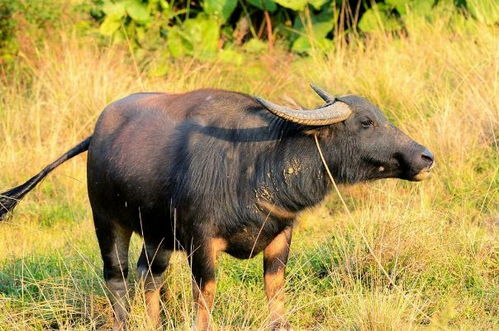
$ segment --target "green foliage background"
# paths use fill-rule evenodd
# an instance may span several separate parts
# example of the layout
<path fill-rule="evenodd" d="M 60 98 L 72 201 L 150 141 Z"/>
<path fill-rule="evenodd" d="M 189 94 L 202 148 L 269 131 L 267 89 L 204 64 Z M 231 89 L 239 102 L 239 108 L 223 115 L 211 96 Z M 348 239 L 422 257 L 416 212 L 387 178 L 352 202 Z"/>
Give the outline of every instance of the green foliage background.
<path fill-rule="evenodd" d="M 207 0 L 187 2 L 180 2 L 161 0 L 93 0 L 94 6 L 91 11 L 92 16 L 100 25 L 99 31 L 103 35 L 112 37 L 114 41 L 119 42 L 127 39 L 133 42 L 133 47 L 149 49 L 157 47 L 158 40 L 164 39 L 165 49 L 169 56 L 178 57 L 187 55 L 203 58 L 214 57 L 217 51 L 229 49 L 233 46 L 243 43 L 247 50 L 257 52 L 267 48 L 260 43 L 263 38 L 271 41 L 277 39 L 294 52 L 307 54 L 314 48 L 327 50 L 332 47 L 334 38 L 350 33 L 374 33 L 382 31 L 403 31 L 405 25 L 418 18 L 430 19 L 443 7 L 459 7 L 463 15 L 488 24 L 494 24 L 499 21 L 499 7 L 496 0 L 387 0 L 381 1 L 347 0 Z"/>
<path fill-rule="evenodd" d="M 295 53 L 305 55 L 317 49 L 326 51 L 332 48 L 336 39 L 343 39 L 351 34 L 364 35 L 381 32 L 403 33 L 407 25 L 418 19 L 432 20 L 442 10 L 454 10 L 462 21 L 475 20 L 492 25 L 499 22 L 499 9 L 498 0 L 386 0 L 382 1 L 354 0 L 197 0 L 190 1 L 157 0 L 87 0 L 76 5 L 69 3 L 70 10 L 79 12 L 81 19 L 77 26 L 85 33 L 99 33 L 102 41 L 127 44 L 141 60 L 144 54 L 153 52 L 156 60 L 152 73 L 158 75 L 166 73 L 169 59 L 189 56 L 202 60 L 219 59 L 240 64 L 243 60 L 243 52 L 262 53 L 276 44 Z M 57 24 L 58 16 L 65 10 L 42 0 L 0 0 L 0 63 L 8 63 L 18 51 L 20 35 L 27 32 L 37 35 L 35 29 L 45 29 L 52 24 Z"/>

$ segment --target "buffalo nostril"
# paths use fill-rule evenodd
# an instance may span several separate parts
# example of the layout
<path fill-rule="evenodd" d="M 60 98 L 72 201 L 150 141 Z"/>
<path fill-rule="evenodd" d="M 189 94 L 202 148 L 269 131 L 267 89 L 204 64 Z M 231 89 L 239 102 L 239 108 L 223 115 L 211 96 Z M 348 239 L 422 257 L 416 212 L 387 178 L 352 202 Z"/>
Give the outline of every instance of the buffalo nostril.
<path fill-rule="evenodd" d="M 431 165 L 432 164 L 434 160 L 434 156 L 432 152 L 431 152 L 427 149 L 426 149 L 422 152 L 421 157 L 422 159 L 427 162 Z"/>

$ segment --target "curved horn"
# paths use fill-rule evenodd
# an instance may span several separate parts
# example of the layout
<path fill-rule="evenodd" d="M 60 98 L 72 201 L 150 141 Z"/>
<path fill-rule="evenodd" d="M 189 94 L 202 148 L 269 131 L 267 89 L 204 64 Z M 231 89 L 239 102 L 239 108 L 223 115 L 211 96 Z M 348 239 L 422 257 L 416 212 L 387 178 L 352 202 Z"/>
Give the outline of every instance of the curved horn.
<path fill-rule="evenodd" d="M 335 97 L 330 95 L 324 90 L 312 83 L 311 82 L 310 86 L 324 101 L 328 103 L 332 103 L 335 101 Z"/>
<path fill-rule="evenodd" d="M 298 124 L 314 126 L 319 126 L 328 125 L 340 122 L 348 118 L 351 113 L 351 109 L 346 103 L 339 101 L 311 110 L 304 109 L 296 110 L 277 105 L 258 97 L 254 98 L 264 107 L 272 113 L 277 116 L 287 120 Z"/>

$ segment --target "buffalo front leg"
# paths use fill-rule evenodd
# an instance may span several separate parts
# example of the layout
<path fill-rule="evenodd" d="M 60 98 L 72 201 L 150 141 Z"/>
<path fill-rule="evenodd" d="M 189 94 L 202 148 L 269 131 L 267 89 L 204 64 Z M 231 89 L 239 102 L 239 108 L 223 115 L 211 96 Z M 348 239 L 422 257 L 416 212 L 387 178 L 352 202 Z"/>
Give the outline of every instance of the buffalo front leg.
<path fill-rule="evenodd" d="M 199 331 L 212 330 L 211 314 L 216 290 L 215 271 L 215 267 L 217 255 L 226 248 L 226 243 L 224 239 L 212 238 L 204 240 L 191 249 L 189 258 L 193 277 L 193 297 L 196 308 L 196 314 L 195 329 Z"/>
<path fill-rule="evenodd" d="M 144 287 L 145 295 L 145 303 L 149 319 L 154 327 L 158 327 L 160 324 L 160 291 L 163 284 L 163 273 L 168 266 L 172 252 L 164 247 L 163 241 L 151 240 L 144 238 L 144 246 L 143 248 L 137 264 L 137 270 Z"/>
<path fill-rule="evenodd" d="M 289 330 L 292 328 L 285 317 L 284 301 L 285 299 L 284 287 L 285 277 L 285 268 L 287 263 L 292 234 L 292 227 L 287 227 L 279 234 L 271 242 L 264 250 L 264 278 L 265 292 L 268 300 L 270 315 L 270 330 Z"/>

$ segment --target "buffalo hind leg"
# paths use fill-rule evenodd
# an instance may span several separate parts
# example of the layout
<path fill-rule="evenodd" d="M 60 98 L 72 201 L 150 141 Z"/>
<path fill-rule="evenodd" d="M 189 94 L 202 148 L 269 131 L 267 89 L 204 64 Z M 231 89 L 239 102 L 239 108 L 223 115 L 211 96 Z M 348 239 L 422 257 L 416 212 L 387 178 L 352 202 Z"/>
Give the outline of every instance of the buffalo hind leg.
<path fill-rule="evenodd" d="M 193 298 L 195 302 L 196 310 L 196 316 L 195 329 L 201 331 L 212 330 L 211 314 L 216 290 L 215 271 L 216 259 L 219 253 L 225 250 L 226 246 L 225 240 L 218 238 L 204 239 L 195 247 L 191 247 L 189 254 L 189 260 L 193 277 Z"/>
<path fill-rule="evenodd" d="M 264 278 L 265 292 L 269 302 L 270 320 L 270 330 L 291 330 L 290 325 L 285 317 L 284 301 L 285 297 L 284 289 L 285 275 L 285 268 L 287 263 L 292 233 L 292 227 L 287 227 L 279 234 L 271 242 L 264 250 Z"/>
<path fill-rule="evenodd" d="M 114 318 L 113 330 L 125 330 L 128 311 L 127 283 L 128 267 L 128 250 L 132 231 L 121 226 L 111 220 L 103 219 L 98 216 L 94 215 L 95 226 L 104 266 L 103 270 L 105 282 L 107 287 L 114 314 Z"/>
<path fill-rule="evenodd" d="M 138 274 L 143 282 L 145 294 L 145 302 L 150 321 L 154 327 L 158 327 L 160 324 L 160 292 L 163 282 L 163 273 L 168 266 L 172 251 L 165 248 L 163 241 L 149 240 L 144 237 L 144 246 L 138 261 L 137 266 Z"/>

